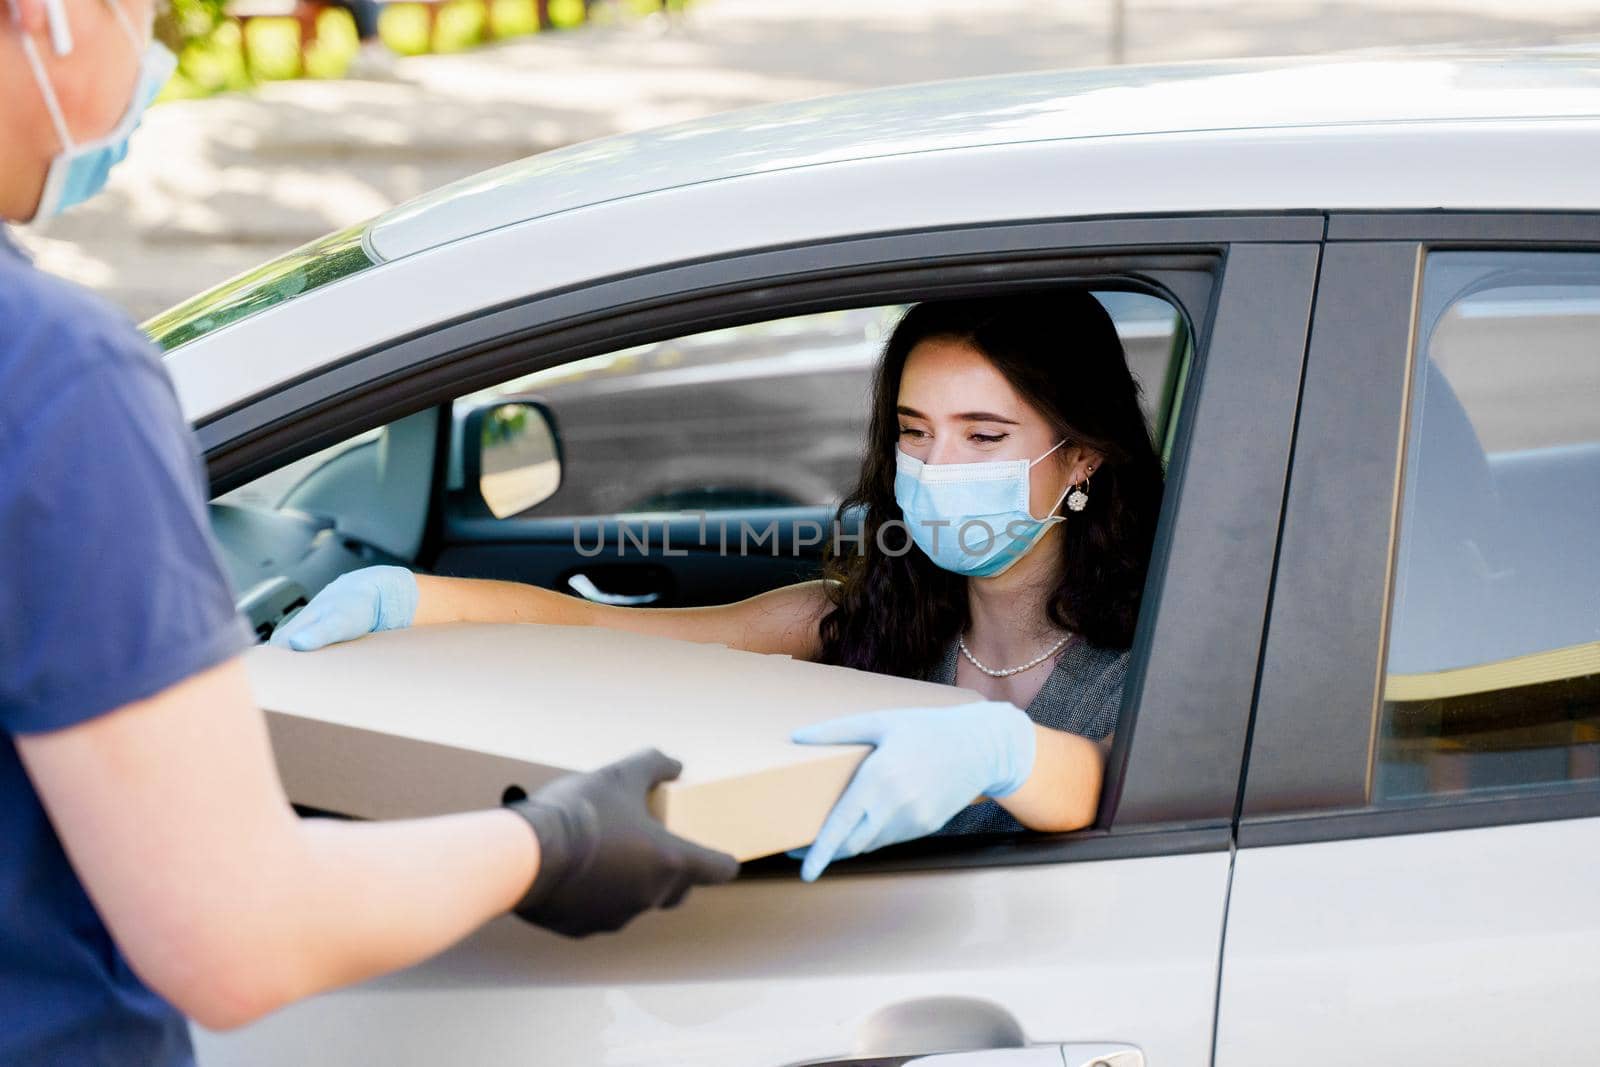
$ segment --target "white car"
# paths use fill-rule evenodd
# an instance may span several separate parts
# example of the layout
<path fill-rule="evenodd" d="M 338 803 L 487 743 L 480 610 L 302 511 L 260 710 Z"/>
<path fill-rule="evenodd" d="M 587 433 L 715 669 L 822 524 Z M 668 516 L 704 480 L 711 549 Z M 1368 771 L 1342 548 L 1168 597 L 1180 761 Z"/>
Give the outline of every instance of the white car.
<path fill-rule="evenodd" d="M 623 604 L 729 601 L 815 571 L 801 523 L 827 518 L 857 459 L 871 358 L 895 307 L 940 296 L 1071 284 L 1100 293 L 1122 329 L 1168 469 L 1162 519 L 1097 828 L 1069 835 L 936 839 L 850 860 L 810 886 L 778 859 L 613 936 L 574 943 L 503 919 L 430 964 L 294 1007 L 238 1033 L 195 1035 L 202 1064 L 888 1064 L 1247 1067 L 1600 1062 L 1600 152 L 1600 53 L 1563 49 L 1092 69 L 920 86 L 752 110 L 551 152 L 453 185 L 259 269 L 150 323 L 210 461 L 216 528 L 247 611 L 263 635 L 337 573 L 381 560 L 441 573 L 517 578 Z M 778 526 L 780 553 L 649 552 L 666 535 L 685 546 L 698 520 L 677 507 Z M 576 550 L 626 527 L 639 538 L 593 559 Z"/>

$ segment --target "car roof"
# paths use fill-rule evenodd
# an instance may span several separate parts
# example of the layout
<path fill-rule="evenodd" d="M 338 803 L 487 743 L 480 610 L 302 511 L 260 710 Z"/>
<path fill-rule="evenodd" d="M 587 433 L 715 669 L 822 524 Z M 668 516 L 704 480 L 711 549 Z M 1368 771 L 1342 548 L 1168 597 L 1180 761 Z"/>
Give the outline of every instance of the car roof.
<path fill-rule="evenodd" d="M 187 415 L 203 420 L 351 357 L 489 309 L 609 279 L 742 253 L 883 235 L 1049 220 L 1425 211 L 1600 212 L 1600 51 L 1575 49 L 1214 63 L 1025 75 L 910 87 L 744 111 L 552 152 L 455 184 L 231 280 L 145 325 L 168 350 L 167 363 Z"/>
<path fill-rule="evenodd" d="M 1396 135 L 1417 136 L 1419 125 L 1487 120 L 1552 120 L 1600 116 L 1600 47 L 1553 48 L 1365 54 L 1076 69 L 912 85 L 747 109 L 543 153 L 443 187 L 387 212 L 372 222 L 363 241 L 375 260 L 391 260 L 519 222 L 639 195 L 738 177 L 838 163 L 986 146 L 1073 139 L 1158 138 L 1170 143 L 1175 169 L 1190 138 L 1226 131 L 1325 126 L 1404 127 Z M 1292 191 L 1279 190 L 1281 201 L 1294 199 Z M 1395 176 L 1414 183 L 1416 174 Z M 1373 206 L 1388 206 L 1377 194 Z"/>

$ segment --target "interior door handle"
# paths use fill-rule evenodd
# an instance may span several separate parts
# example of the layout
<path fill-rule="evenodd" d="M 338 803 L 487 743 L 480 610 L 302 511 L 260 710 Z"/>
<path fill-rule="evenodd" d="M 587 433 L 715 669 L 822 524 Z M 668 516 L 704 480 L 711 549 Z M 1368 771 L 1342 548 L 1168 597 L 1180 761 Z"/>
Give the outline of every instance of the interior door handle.
<path fill-rule="evenodd" d="M 310 596 L 300 584 L 284 576 L 278 576 L 257 584 L 239 598 L 235 609 L 247 619 L 261 640 L 265 641 L 296 612 L 308 603 Z"/>
<path fill-rule="evenodd" d="M 807 1063 L 804 1067 L 1145 1067 L 1145 1059 L 1141 1050 L 1132 1045 L 1112 1043 L 1073 1043 L 1073 1044 L 991 1049 L 920 1055 L 848 1058 Z"/>
<path fill-rule="evenodd" d="M 639 594 L 624 594 L 608 593 L 600 589 L 587 574 L 579 572 L 569 576 L 567 583 L 569 588 L 587 601 L 603 605 L 628 607 L 649 605 L 659 600 L 661 595 L 658 591 Z"/>

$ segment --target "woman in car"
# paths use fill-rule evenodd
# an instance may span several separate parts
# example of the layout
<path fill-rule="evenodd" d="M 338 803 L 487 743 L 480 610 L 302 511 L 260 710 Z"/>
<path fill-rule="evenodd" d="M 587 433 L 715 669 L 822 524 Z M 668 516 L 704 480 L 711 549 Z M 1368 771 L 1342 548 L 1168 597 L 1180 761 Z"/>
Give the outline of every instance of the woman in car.
<path fill-rule="evenodd" d="M 930 302 L 909 309 L 890 337 L 878 369 L 867 446 L 859 481 L 839 510 L 860 514 L 860 540 L 834 537 L 824 576 L 723 606 L 656 609 L 607 607 L 520 583 L 421 576 L 399 567 L 368 568 L 339 577 L 272 640 L 305 651 L 377 630 L 460 621 L 599 625 L 964 686 L 988 699 L 954 707 L 901 709 L 823 722 L 794 736 L 800 743 L 869 743 L 875 745 L 804 857 L 801 876 L 813 880 L 831 860 L 933 833 L 1077 829 L 1093 823 L 1160 504 L 1163 474 L 1112 319 L 1091 293 L 1076 291 Z"/>

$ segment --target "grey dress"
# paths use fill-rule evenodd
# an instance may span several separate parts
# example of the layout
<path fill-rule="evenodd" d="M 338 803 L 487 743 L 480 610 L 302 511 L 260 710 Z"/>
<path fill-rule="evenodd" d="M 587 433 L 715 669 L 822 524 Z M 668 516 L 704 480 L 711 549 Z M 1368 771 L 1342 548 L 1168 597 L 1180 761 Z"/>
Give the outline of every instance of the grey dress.
<path fill-rule="evenodd" d="M 1069 644 L 1025 711 L 1035 723 L 1098 741 L 1116 730 L 1129 652 L 1096 648 L 1076 638 Z M 1025 829 L 995 801 L 987 799 L 962 810 L 939 830 L 936 835 L 1018 832 Z M 952 641 L 942 661 L 927 676 L 927 680 L 951 685 L 955 684 L 959 647 Z"/>

